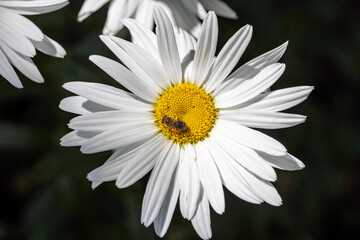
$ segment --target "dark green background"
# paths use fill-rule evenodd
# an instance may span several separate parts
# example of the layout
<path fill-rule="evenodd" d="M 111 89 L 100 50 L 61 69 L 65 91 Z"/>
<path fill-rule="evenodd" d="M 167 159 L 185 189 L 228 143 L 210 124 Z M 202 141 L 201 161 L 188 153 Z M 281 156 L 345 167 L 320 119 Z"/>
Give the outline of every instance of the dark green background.
<path fill-rule="evenodd" d="M 301 159 L 307 165 L 304 170 L 296 172 L 278 171 L 278 180 L 275 184 L 283 199 L 283 206 L 255 205 L 245 202 L 226 191 L 226 211 L 222 216 L 212 213 L 213 239 L 328 239 L 332 237 L 347 239 L 356 232 L 359 237 L 360 194 L 359 163 L 360 148 L 359 103 L 360 83 L 359 76 L 360 32 L 359 1 L 332 0 L 278 1 L 259 0 L 249 1 L 227 1 L 238 14 L 240 20 L 234 21 L 220 18 L 219 47 L 223 46 L 226 40 L 242 26 L 248 23 L 254 26 L 253 39 L 239 64 L 244 62 L 289 40 L 289 47 L 281 61 L 288 65 L 285 72 L 273 89 L 302 85 L 314 85 L 315 89 L 307 101 L 288 111 L 309 116 L 306 123 L 293 128 L 265 132 L 284 143 L 289 152 Z M 72 1 L 65 9 L 45 15 L 30 17 L 44 32 L 61 43 L 68 53 L 64 59 L 51 58 L 40 53 L 34 58 L 45 79 L 45 84 L 37 84 L 20 75 L 25 88 L 21 90 L 16 89 L 4 80 L 0 80 L 0 239 L 29 239 L 33 240 L 52 239 L 157 239 L 152 226 L 147 229 L 140 224 L 140 209 L 147 178 L 126 189 L 118 190 L 112 182 L 104 184 L 93 192 L 85 175 L 106 160 L 110 152 L 87 155 L 81 154 L 78 148 L 59 147 L 59 139 L 69 131 L 66 124 L 74 116 L 60 110 L 57 105 L 64 97 L 72 95 L 60 87 L 67 81 L 90 81 L 116 85 L 114 81 L 89 61 L 88 56 L 98 54 L 116 59 L 98 38 L 104 23 L 107 9 L 103 8 L 83 23 L 76 23 L 76 16 L 83 1 Z M 199 239 L 190 223 L 183 219 L 177 209 L 165 239 Z M 122 30 L 121 37 L 128 37 L 128 33 Z"/>

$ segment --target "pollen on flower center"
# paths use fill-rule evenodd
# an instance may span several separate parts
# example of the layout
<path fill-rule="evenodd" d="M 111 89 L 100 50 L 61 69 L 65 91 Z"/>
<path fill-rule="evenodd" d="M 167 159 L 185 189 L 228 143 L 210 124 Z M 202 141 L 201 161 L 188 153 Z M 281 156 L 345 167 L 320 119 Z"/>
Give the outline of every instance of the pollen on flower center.
<path fill-rule="evenodd" d="M 196 143 L 203 140 L 210 135 L 209 134 L 217 118 L 217 114 L 218 110 L 215 107 L 213 98 L 201 88 L 191 83 L 185 83 L 178 85 L 176 85 L 164 91 L 156 103 L 154 113 L 156 122 L 161 132 L 170 139 L 177 143 L 183 144 L 192 143 Z"/>

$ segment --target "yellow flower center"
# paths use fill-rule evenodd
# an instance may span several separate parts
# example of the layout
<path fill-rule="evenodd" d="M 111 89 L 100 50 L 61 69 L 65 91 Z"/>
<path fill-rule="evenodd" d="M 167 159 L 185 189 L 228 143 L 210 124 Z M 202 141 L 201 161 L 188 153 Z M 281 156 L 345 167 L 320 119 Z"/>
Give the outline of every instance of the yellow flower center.
<path fill-rule="evenodd" d="M 178 85 L 176 85 L 164 91 L 156 102 L 154 111 L 155 121 L 158 125 L 160 132 L 175 142 L 180 144 L 195 143 L 202 141 L 208 136 L 217 118 L 217 114 L 218 110 L 215 107 L 213 98 L 201 88 L 191 83 L 185 83 Z"/>

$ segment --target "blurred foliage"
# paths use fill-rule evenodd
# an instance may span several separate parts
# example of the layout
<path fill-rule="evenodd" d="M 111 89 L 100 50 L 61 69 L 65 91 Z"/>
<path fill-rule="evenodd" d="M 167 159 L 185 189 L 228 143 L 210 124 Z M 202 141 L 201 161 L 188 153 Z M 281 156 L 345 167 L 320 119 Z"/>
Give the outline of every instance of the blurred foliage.
<path fill-rule="evenodd" d="M 289 111 L 309 115 L 306 123 L 290 129 L 270 131 L 265 132 L 283 142 L 290 152 L 301 159 L 307 165 L 304 170 L 297 172 L 278 171 L 278 180 L 275 184 L 283 199 L 283 207 L 273 207 L 266 204 L 254 205 L 245 202 L 226 191 L 226 211 L 222 216 L 212 213 L 213 239 L 324 239 L 335 238 L 346 239 L 355 233 L 359 234 L 360 194 L 359 164 L 360 158 L 359 125 L 360 59 L 360 1 L 317 0 L 311 1 L 259 0 L 249 1 L 227 0 L 228 4 L 238 13 L 238 21 L 219 18 L 220 32 L 219 47 L 223 46 L 228 38 L 243 25 L 248 23 L 254 26 L 253 39 L 239 64 L 248 60 L 289 40 L 288 50 L 281 61 L 287 64 L 287 71 L 274 86 L 274 89 L 300 85 L 315 85 L 315 90 L 306 102 Z M 0 239 L 29 239 L 33 240 L 58 239 L 157 239 L 152 227 L 146 228 L 140 224 L 141 203 L 146 184 L 146 178 L 126 189 L 118 190 L 113 183 L 106 183 L 93 191 L 86 177 L 87 173 L 104 162 L 111 153 L 84 155 L 76 148 L 64 148 L 59 146 L 59 139 L 68 131 L 66 123 L 74 116 L 62 111 L 57 107 L 62 98 L 71 95 L 60 86 L 69 81 L 90 81 L 116 85 L 113 80 L 89 61 L 88 57 L 94 53 L 116 59 L 98 38 L 104 23 L 107 9 L 103 8 L 81 24 L 76 22 L 76 16 L 83 1 L 73 1 L 64 9 L 50 14 L 30 17 L 44 32 L 61 43 L 68 53 L 64 59 L 51 58 L 40 53 L 34 58 L 45 79 L 45 84 L 36 84 L 21 76 L 25 88 L 21 90 L 12 87 L 4 79 L 0 79 Z M 183 219 L 177 208 L 165 239 L 199 239 L 190 223 Z M 123 30 L 119 36 L 129 38 L 127 30 Z"/>

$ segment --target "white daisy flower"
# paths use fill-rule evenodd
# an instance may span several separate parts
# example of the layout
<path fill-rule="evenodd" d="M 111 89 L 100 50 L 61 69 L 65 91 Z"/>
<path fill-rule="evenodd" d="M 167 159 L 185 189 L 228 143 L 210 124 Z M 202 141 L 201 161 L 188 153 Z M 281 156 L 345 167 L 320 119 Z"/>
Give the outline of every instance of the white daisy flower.
<path fill-rule="evenodd" d="M 218 34 L 217 16 L 212 12 L 207 15 L 202 26 L 201 33 L 197 41 L 189 34 L 183 31 L 175 34 L 169 18 L 163 9 L 155 6 L 154 13 L 156 26 L 156 35 L 134 19 L 124 20 L 136 43 L 132 43 L 112 36 L 100 36 L 103 41 L 124 64 L 99 56 L 91 56 L 90 60 L 112 77 L 129 91 L 97 83 L 75 82 L 65 83 L 64 88 L 78 95 L 69 97 L 61 101 L 60 108 L 66 111 L 81 115 L 71 120 L 69 126 L 73 131 L 61 138 L 61 146 L 81 146 L 81 151 L 86 154 L 116 150 L 104 164 L 87 175 L 94 188 L 105 181 L 115 181 L 118 188 L 128 187 L 151 171 L 143 201 L 141 221 L 146 227 L 153 223 L 156 232 L 161 238 L 168 229 L 178 199 L 183 218 L 190 219 L 200 238 L 211 239 L 210 206 L 220 215 L 225 209 L 223 186 L 243 200 L 257 204 L 265 202 L 275 206 L 281 205 L 282 201 L 278 193 L 271 183 L 276 180 L 275 168 L 286 170 L 297 170 L 305 167 L 302 162 L 288 153 L 282 143 L 252 128 L 273 129 L 289 127 L 305 122 L 305 116 L 279 112 L 296 105 L 305 100 L 312 90 L 312 86 L 301 86 L 272 91 L 265 91 L 284 73 L 285 65 L 277 62 L 286 50 L 287 43 L 250 61 L 231 73 L 249 43 L 252 33 L 252 27 L 248 25 L 240 29 L 215 57 Z"/>
<path fill-rule="evenodd" d="M 67 53 L 59 44 L 49 37 L 42 33 L 42 31 L 32 22 L 22 15 L 36 15 L 51 12 L 60 9 L 68 4 L 68 0 L 20 0 L 16 1 L 0 0 L 0 74 L 13 85 L 18 88 L 22 88 L 23 86 L 12 65 L 16 67 L 20 72 L 33 81 L 40 83 L 45 81 L 31 58 L 36 55 L 36 49 L 48 55 L 56 57 L 63 57 Z"/>
<path fill-rule="evenodd" d="M 201 26 L 200 19 L 204 19 L 206 15 L 206 10 L 212 10 L 219 16 L 220 16 L 232 19 L 238 18 L 236 14 L 227 4 L 220 0 L 112 0 L 110 4 L 106 21 L 103 31 L 103 34 L 108 35 L 116 35 L 123 27 L 122 19 L 131 17 L 146 25 L 148 28 L 152 29 L 154 23 L 153 20 L 153 4 L 155 3 L 163 8 L 174 25 L 192 33 L 195 37 L 199 33 Z M 85 0 L 78 15 L 78 21 L 81 22 L 94 12 L 111 0 Z"/>

